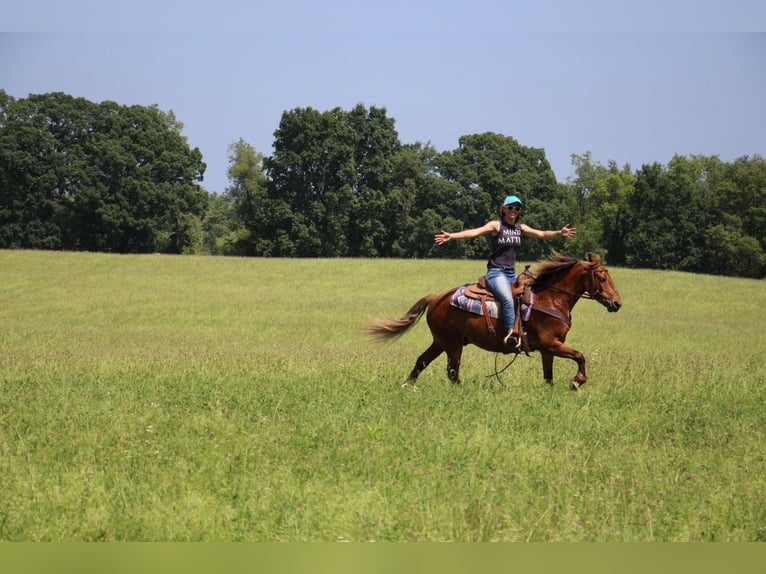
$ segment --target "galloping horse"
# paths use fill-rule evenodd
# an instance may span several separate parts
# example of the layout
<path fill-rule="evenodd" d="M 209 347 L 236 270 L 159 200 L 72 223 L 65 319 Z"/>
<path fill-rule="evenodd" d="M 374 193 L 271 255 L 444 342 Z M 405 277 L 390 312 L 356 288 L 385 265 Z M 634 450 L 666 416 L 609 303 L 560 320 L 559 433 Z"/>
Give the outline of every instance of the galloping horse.
<path fill-rule="evenodd" d="M 537 350 L 541 351 L 544 380 L 553 385 L 553 356 L 571 359 L 577 363 L 579 369 L 569 385 L 575 391 L 586 382 L 585 359 L 582 353 L 565 345 L 565 338 L 571 326 L 571 310 L 581 297 L 597 300 L 610 312 L 617 312 L 622 304 L 621 297 L 599 255 L 588 253 L 584 261 L 554 253 L 548 261 L 541 262 L 531 280 L 526 298 L 531 310 L 529 317 L 524 323 L 523 348 L 525 352 Z M 503 353 L 520 352 L 503 345 L 499 320 L 488 316 L 481 316 L 454 306 L 451 302 L 458 287 L 439 294 L 430 294 L 418 300 L 400 320 L 376 319 L 370 327 L 368 332 L 383 339 L 395 339 L 414 325 L 427 309 L 427 320 L 434 342 L 419 356 L 408 379 L 413 382 L 426 367 L 443 352 L 447 352 L 449 380 L 459 383 L 459 371 L 463 347 L 471 343 L 485 350 Z"/>

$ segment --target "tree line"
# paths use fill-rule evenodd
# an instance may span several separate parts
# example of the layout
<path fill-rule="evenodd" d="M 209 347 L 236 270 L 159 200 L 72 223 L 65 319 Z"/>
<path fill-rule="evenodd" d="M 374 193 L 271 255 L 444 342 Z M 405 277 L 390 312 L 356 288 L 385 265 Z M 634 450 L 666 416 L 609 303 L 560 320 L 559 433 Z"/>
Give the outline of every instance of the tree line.
<path fill-rule="evenodd" d="M 99 104 L 57 93 L 16 100 L 0 90 L 0 247 L 130 252 L 209 253 L 215 255 L 278 257 L 311 257 L 486 258 L 487 237 L 435 247 L 432 235 L 440 229 L 454 230 L 479 226 L 498 216 L 501 200 L 510 193 L 524 198 L 524 221 L 535 228 L 557 229 L 567 222 L 579 228 L 576 240 L 556 243 L 526 241 L 520 256 L 527 261 L 545 257 L 551 248 L 580 257 L 587 251 L 600 252 L 610 264 L 762 278 L 766 275 L 766 162 L 758 155 L 724 163 L 716 156 L 674 156 L 668 164 L 647 164 L 638 169 L 593 163 L 589 153 L 571 156 L 576 174 L 565 183 L 558 183 L 542 148 L 526 147 L 511 137 L 491 132 L 460 137 L 457 149 L 439 152 L 429 144 L 400 142 L 393 120 L 382 107 L 358 105 L 351 110 L 300 108 L 284 112 L 274 136 L 273 152 L 268 158 L 242 139 L 229 149 L 229 187 L 221 194 L 207 192 L 202 186 L 205 165 L 200 150 L 190 148 L 174 115 L 152 107 Z"/>

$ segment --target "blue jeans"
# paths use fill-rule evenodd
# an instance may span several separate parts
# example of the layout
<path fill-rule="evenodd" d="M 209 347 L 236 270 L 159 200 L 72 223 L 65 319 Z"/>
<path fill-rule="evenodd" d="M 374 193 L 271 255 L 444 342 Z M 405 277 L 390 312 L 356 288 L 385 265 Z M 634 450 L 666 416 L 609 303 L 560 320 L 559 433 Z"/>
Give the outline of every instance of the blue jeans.
<path fill-rule="evenodd" d="M 514 304 L 511 285 L 516 279 L 515 270 L 509 270 L 497 267 L 489 267 L 485 276 L 488 286 L 495 296 L 501 306 L 500 312 L 504 322 L 507 333 L 513 329 L 515 318 Z"/>

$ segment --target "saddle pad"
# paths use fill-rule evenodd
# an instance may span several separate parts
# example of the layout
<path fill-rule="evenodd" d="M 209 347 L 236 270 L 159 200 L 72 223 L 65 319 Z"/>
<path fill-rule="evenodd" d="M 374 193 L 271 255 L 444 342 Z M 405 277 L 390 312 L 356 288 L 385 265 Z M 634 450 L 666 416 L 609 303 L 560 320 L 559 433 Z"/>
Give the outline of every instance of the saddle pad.
<path fill-rule="evenodd" d="M 450 305 L 474 314 L 483 315 L 482 305 L 480 300 L 471 298 L 465 295 L 464 291 L 468 285 L 464 285 L 456 290 L 450 300 Z M 490 317 L 494 318 L 498 318 L 498 304 L 494 301 L 487 301 L 486 306 Z M 527 322 L 531 313 L 531 306 L 522 303 L 522 321 Z"/>
<path fill-rule="evenodd" d="M 483 315 L 482 305 L 480 300 L 467 297 L 464 292 L 468 285 L 464 285 L 456 290 L 450 300 L 450 305 L 477 315 Z M 489 315 L 493 318 L 498 318 L 498 304 L 494 301 L 488 301 L 486 304 Z"/>

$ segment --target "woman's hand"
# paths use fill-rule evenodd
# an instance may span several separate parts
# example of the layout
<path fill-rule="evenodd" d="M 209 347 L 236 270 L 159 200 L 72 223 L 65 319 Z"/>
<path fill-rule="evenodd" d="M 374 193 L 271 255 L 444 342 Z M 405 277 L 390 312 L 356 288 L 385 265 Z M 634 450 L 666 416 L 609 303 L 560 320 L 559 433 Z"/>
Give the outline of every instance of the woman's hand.
<path fill-rule="evenodd" d="M 559 235 L 563 237 L 570 238 L 574 237 L 576 234 L 576 228 L 574 227 L 570 227 L 568 223 L 559 231 Z"/>
<path fill-rule="evenodd" d="M 451 239 L 451 234 L 443 230 L 441 230 L 440 233 L 435 234 L 434 237 L 434 241 L 439 245 L 441 245 L 447 242 Z"/>

